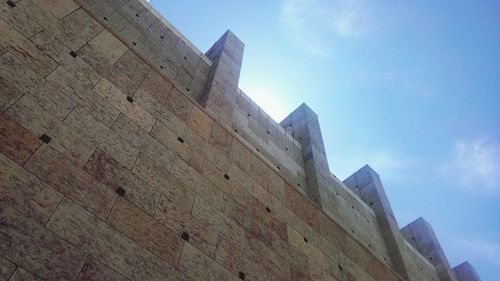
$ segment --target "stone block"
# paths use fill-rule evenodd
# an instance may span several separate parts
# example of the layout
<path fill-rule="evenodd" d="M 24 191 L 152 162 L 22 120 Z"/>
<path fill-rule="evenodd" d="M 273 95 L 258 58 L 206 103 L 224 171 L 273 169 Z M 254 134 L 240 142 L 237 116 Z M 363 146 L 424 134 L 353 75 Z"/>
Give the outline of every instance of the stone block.
<path fill-rule="evenodd" d="M 151 130 L 156 120 L 151 114 L 146 111 L 141 107 L 135 103 L 127 101 L 128 96 L 124 93 L 120 91 L 117 87 L 112 84 L 106 79 L 101 79 L 98 84 L 94 87 L 94 91 L 100 96 L 102 97 L 116 108 L 126 115 L 130 119 L 136 123 L 147 132 Z"/>
<path fill-rule="evenodd" d="M 207 158 L 211 161 L 221 170 L 227 170 L 229 162 L 229 158 L 232 138 L 228 132 L 215 122 L 210 135 L 209 142 L 211 148 L 207 150 Z"/>
<path fill-rule="evenodd" d="M 240 270 L 242 273 L 244 270 L 244 253 L 238 246 L 234 245 L 232 241 L 224 238 L 224 237 L 219 236 L 217 242 L 217 246 L 215 256 L 215 261 L 216 261 L 223 266 L 229 271 L 235 274 L 239 274 Z"/>
<path fill-rule="evenodd" d="M 0 221 L 2 221 L 2 226 L 0 229 L 0 250 L 3 256 L 7 258 L 14 263 L 24 268 L 29 268 L 31 272 L 42 278 L 52 280 L 75 280 L 84 262 L 86 255 L 74 246 L 62 239 L 52 232 L 46 229 L 39 224 L 27 218 L 12 208 L 4 205 L 0 203 Z"/>
<path fill-rule="evenodd" d="M 0 280 L 8 280 L 12 275 L 16 268 L 16 265 L 7 260 L 0 256 Z"/>
<path fill-rule="evenodd" d="M 41 281 L 43 280 L 39 278 L 22 268 L 18 266 L 16 270 L 9 280 L 10 281 Z"/>
<path fill-rule="evenodd" d="M 193 280 L 198 281 L 204 280 L 211 281 L 222 280 L 235 281 L 239 280 L 236 276 L 232 274 L 217 263 L 188 243 L 184 243 L 183 251 L 179 265 L 179 269 L 193 279 Z"/>
<path fill-rule="evenodd" d="M 43 28 L 35 22 L 25 13 L 19 9 L 13 9 L 8 5 L 6 1 L 0 3 L 0 18 L 4 20 L 26 38 L 29 38 L 35 34 L 41 31 Z"/>
<path fill-rule="evenodd" d="M 137 149 L 133 147 L 117 134 L 104 124 L 93 117 L 89 111 L 78 106 L 66 119 L 63 123 L 71 128 L 77 133 L 81 135 L 82 139 L 86 142 L 98 147 L 114 158 L 127 168 L 131 169 L 139 153 Z"/>
<path fill-rule="evenodd" d="M 45 80 L 31 69 L 31 68 L 9 53 L 5 53 L 0 59 L 0 75 L 4 77 L 13 87 L 22 93 L 28 95 L 39 104 L 60 119 L 64 119 L 76 105 L 74 101 Z"/>
<path fill-rule="evenodd" d="M 89 85 L 79 80 L 71 73 L 62 66 L 52 72 L 46 79 L 83 107 L 90 111 L 90 114 L 94 116 L 108 126 L 110 126 L 119 115 L 120 111 L 112 105 L 95 91 L 90 88 Z"/>
<path fill-rule="evenodd" d="M 70 200 L 64 199 L 54 213 L 46 225 L 48 229 L 57 234 L 64 239 L 111 268 L 129 278 L 132 274 L 135 265 L 139 256 L 140 248 L 137 244 L 104 222 Z"/>
<path fill-rule="evenodd" d="M 28 217 L 43 225 L 48 219 L 61 200 L 63 196 L 52 188 L 7 158 L 2 154 L 0 154 L 0 186 L 2 191 L 0 195 L 0 202 L 10 206 L 21 212 L 24 216 Z"/>
<path fill-rule="evenodd" d="M 56 35 L 60 40 L 62 42 L 72 50 L 76 50 L 80 49 L 83 45 L 98 35 L 103 29 L 102 25 L 101 25 L 86 12 L 82 9 L 78 9 L 67 16 L 61 19 L 58 23 L 57 27 L 59 35 L 60 36 Z"/>
<path fill-rule="evenodd" d="M 52 58 L 58 63 L 66 68 L 82 82 L 86 84 L 87 87 L 91 87 L 95 85 L 101 77 L 95 70 L 79 57 L 75 57 L 71 55 L 72 50 L 68 48 L 46 30 L 44 30 L 31 37 L 30 39 L 37 47 Z"/>
<path fill-rule="evenodd" d="M 243 145 L 237 140 L 236 139 L 232 141 L 231 145 L 230 160 L 231 164 L 238 166 L 240 169 L 247 173 L 249 172 L 250 155 L 250 151 Z"/>
<path fill-rule="evenodd" d="M 158 191 L 135 175 L 129 170 L 114 159 L 99 149 L 97 149 L 83 169 L 95 177 L 98 180 L 108 186 L 112 190 L 116 190 L 119 186 L 126 190 L 125 198 L 150 215 L 153 215 L 159 200 L 160 194 Z"/>
<path fill-rule="evenodd" d="M 4 112 L 6 110 L 19 99 L 22 97 L 23 93 L 12 83 L 2 76 L 0 74 L 0 86 L 2 90 L 2 95 L 0 95 L 0 112 Z"/>
<path fill-rule="evenodd" d="M 18 59 L 24 63 L 28 64 L 35 72 L 44 77 L 57 67 L 57 63 L 39 49 L 22 35 L 15 30 L 7 23 L 4 20 L 0 19 L 0 31 L 2 35 L 0 38 L 0 50 L 6 50 L 10 52 Z"/>
<path fill-rule="evenodd" d="M 151 252 L 158 256 L 172 266 L 177 266 L 181 252 L 182 242 L 181 237 L 173 232 L 145 213 L 125 200 L 119 199 L 116 203 L 108 219 L 109 224 L 123 233 Z"/>
<path fill-rule="evenodd" d="M 142 153 L 140 153 L 138 158 L 133 167 L 132 172 L 164 194 L 168 194 L 172 189 L 177 188 L 183 184 L 169 172 L 170 169 L 165 167 L 165 165 L 154 160 Z"/>
<path fill-rule="evenodd" d="M 79 276 L 78 281 L 125 281 L 129 279 L 127 279 L 115 271 L 91 256 L 89 256 L 86 261 L 82 268 Z"/>
<path fill-rule="evenodd" d="M 25 168 L 33 174 L 48 184 L 62 194 L 75 201 L 100 218 L 104 220 L 111 209 L 114 200 L 116 196 L 114 192 L 77 167 L 63 156 L 46 145 L 42 145 L 32 157 L 25 163 Z"/>
<path fill-rule="evenodd" d="M 138 56 L 132 51 L 128 50 L 119 58 L 113 66 L 111 70 L 105 77 L 123 92 L 128 95 L 132 96 L 138 88 L 143 80 L 146 76 L 150 70 L 150 67 Z"/>
<path fill-rule="evenodd" d="M 187 124 L 190 129 L 191 129 L 202 138 L 206 141 L 209 141 L 210 135 L 212 129 L 213 121 L 209 116 L 200 109 L 198 107 L 194 107 L 192 111 Z"/>
<path fill-rule="evenodd" d="M 21 165 L 32 155 L 42 142 L 40 139 L 5 115 L 4 113 L 0 113 L 0 152 L 12 160 Z"/>
<path fill-rule="evenodd" d="M 133 276 L 131 280 L 136 281 L 155 281 L 159 280 L 168 281 L 192 281 L 192 279 L 187 276 L 173 267 L 156 256 L 147 251 L 143 250 L 138 262 Z"/>

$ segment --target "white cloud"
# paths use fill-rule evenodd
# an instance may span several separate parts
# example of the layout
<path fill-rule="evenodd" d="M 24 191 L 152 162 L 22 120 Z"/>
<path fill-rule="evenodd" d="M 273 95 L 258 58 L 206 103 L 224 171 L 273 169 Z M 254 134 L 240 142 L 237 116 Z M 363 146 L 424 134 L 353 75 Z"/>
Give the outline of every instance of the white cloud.
<path fill-rule="evenodd" d="M 452 152 L 452 158 L 449 163 L 445 164 L 441 169 L 444 176 L 461 187 L 469 191 L 477 194 L 496 195 L 500 194 L 500 145 L 485 137 L 467 141 L 461 140 L 456 142 Z"/>
<path fill-rule="evenodd" d="M 366 21 L 367 17 L 365 0 L 283 0 L 280 19 L 287 32 L 293 37 L 293 39 L 307 51 L 314 55 L 323 56 L 329 56 L 333 51 L 331 46 L 333 42 L 334 37 L 349 37 L 361 35 L 367 26 Z"/>

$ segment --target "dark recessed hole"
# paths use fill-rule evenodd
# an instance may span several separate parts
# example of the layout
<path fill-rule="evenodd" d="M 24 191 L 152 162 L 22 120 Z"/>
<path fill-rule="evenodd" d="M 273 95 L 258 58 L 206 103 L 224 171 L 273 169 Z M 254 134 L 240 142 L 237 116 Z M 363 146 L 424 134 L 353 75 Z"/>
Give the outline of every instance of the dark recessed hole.
<path fill-rule="evenodd" d="M 136 42 L 132 42 L 132 43 L 135 47 L 137 44 Z"/>
<path fill-rule="evenodd" d="M 356 185 L 355 188 L 358 188 L 358 185 Z"/>
<path fill-rule="evenodd" d="M 270 213 L 271 211 L 272 210 L 268 207 L 266 207 L 266 211 Z"/>
<path fill-rule="evenodd" d="M 188 88 L 185 89 L 187 90 L 185 91 L 190 92 L 190 89 Z"/>
<path fill-rule="evenodd" d="M 336 195 L 339 196 L 339 192 L 336 192 Z"/>
<path fill-rule="evenodd" d="M 179 142 L 184 143 L 184 142 L 183 138 L 179 137 L 177 139 Z"/>
<path fill-rule="evenodd" d="M 164 69 L 164 65 L 163 67 L 161 64 L 160 69 Z"/>
<path fill-rule="evenodd" d="M 120 187 L 118 187 L 115 191 L 117 194 L 123 197 L 125 195 L 126 191 L 124 188 Z"/>
<path fill-rule="evenodd" d="M 266 130 L 267 134 L 271 134 L 269 133 L 271 132 L 267 131 Z"/>
<path fill-rule="evenodd" d="M 423 271 L 422 267 L 420 267 L 420 270 Z"/>
<path fill-rule="evenodd" d="M 248 117 L 249 117 L 252 115 L 248 114 L 247 113 Z"/>
<path fill-rule="evenodd" d="M 277 169 L 280 170 L 280 166 L 277 166 Z"/>
<path fill-rule="evenodd" d="M 229 175 L 228 174 L 224 174 L 224 178 L 227 180 L 229 180 Z"/>
<path fill-rule="evenodd" d="M 350 231 L 353 233 L 355 233 L 355 231 L 353 230 Z"/>
<path fill-rule="evenodd" d="M 340 271 L 343 271 L 343 268 L 339 263 L 338 267 Z"/>
<path fill-rule="evenodd" d="M 301 186 L 300 183 L 297 183 L 297 186 L 300 187 Z"/>
<path fill-rule="evenodd" d="M 40 136 L 40 141 L 41 139 L 44 143 L 48 144 L 51 140 L 51 137 L 47 136 L 49 135 L 43 134 Z"/>
<path fill-rule="evenodd" d="M 432 257 L 429 257 L 429 260 L 432 260 Z"/>
<path fill-rule="evenodd" d="M 183 60 L 187 60 L 187 57 L 185 55 L 183 58 L 185 59 Z"/>
<path fill-rule="evenodd" d="M 260 152 L 260 149 L 258 148 L 255 149 L 259 152 Z"/>
<path fill-rule="evenodd" d="M 164 36 L 160 36 L 161 39 L 164 39 Z"/>
<path fill-rule="evenodd" d="M 241 280 L 245 280 L 245 273 L 244 273 L 240 271 L 239 273 L 239 277 Z"/>
<path fill-rule="evenodd" d="M 11 1 L 7 1 L 7 4 L 11 7 L 16 7 L 16 4 L 15 3 Z"/>
<path fill-rule="evenodd" d="M 305 236 L 304 238 L 304 242 L 307 243 L 308 243 L 308 240 Z"/>
<path fill-rule="evenodd" d="M 387 261 L 387 258 L 385 256 L 383 259 L 385 260 L 383 261 Z"/>
<path fill-rule="evenodd" d="M 354 206 L 352 206 L 352 209 L 354 209 Z"/>
<path fill-rule="evenodd" d="M 415 240 L 415 237 L 410 238 L 413 240 Z"/>
<path fill-rule="evenodd" d="M 134 101 L 132 97 L 131 96 L 127 96 L 127 101 L 131 103 Z"/>
<path fill-rule="evenodd" d="M 285 147 L 285 150 L 288 151 L 288 147 Z"/>
<path fill-rule="evenodd" d="M 70 55 L 75 58 L 77 57 L 77 53 L 73 51 L 70 51 Z"/>
<path fill-rule="evenodd" d="M 103 18 L 106 22 L 108 19 L 107 17 L 103 17 Z"/>
<path fill-rule="evenodd" d="M 299 140 L 302 140 L 302 137 L 299 137 Z"/>
<path fill-rule="evenodd" d="M 370 206 L 374 205 L 373 204 L 373 202 L 370 202 Z"/>
<path fill-rule="evenodd" d="M 236 129 L 234 129 L 234 132 L 238 133 L 238 130 Z"/>
<path fill-rule="evenodd" d="M 137 18 L 138 16 L 139 18 L 139 14 L 135 14 Z"/>
<path fill-rule="evenodd" d="M 369 245 L 367 246 L 371 248 L 372 247 L 371 244 L 367 244 Z"/>
<path fill-rule="evenodd" d="M 370 222 L 367 218 L 366 222 L 367 220 L 367 223 L 371 223 Z"/>
<path fill-rule="evenodd" d="M 181 238 L 185 241 L 189 241 L 190 236 L 189 235 L 187 232 L 183 232 L 181 236 Z"/>

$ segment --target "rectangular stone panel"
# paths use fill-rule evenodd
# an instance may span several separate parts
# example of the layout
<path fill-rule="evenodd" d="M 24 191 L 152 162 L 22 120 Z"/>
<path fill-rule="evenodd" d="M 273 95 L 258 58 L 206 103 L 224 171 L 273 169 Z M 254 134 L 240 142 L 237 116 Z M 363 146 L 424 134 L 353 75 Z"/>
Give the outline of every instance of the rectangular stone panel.
<path fill-rule="evenodd" d="M 8 5 L 6 1 L 2 1 L 0 4 L 0 18 L 7 22 L 9 24 L 26 38 L 29 38 L 35 34 L 41 31 L 43 28 L 35 22 L 25 13 L 20 9 L 13 9 Z"/>
<path fill-rule="evenodd" d="M 4 20 L 0 19 L 0 40 L 0 50 L 7 50 L 24 63 L 28 64 L 36 72 L 43 77 L 44 77 L 57 67 L 57 63 L 44 53 L 28 40 L 25 38 L 7 23 Z"/>
<path fill-rule="evenodd" d="M 72 99 L 64 94 L 32 70 L 31 69 L 28 64 L 23 63 L 17 58 L 9 53 L 5 53 L 0 59 L 0 74 L 20 92 L 29 96 L 39 104 L 60 119 L 66 117 L 76 104 Z"/>
<path fill-rule="evenodd" d="M 64 123 L 82 136 L 83 140 L 98 147 L 120 162 L 121 164 L 130 169 L 133 165 L 139 153 L 137 149 L 132 146 L 117 134 L 104 124 L 99 121 L 90 114 L 90 112 L 85 109 L 78 106 L 66 119 Z"/>
<path fill-rule="evenodd" d="M 54 280 L 75 280 L 84 262 L 86 255 L 75 247 L 59 237 L 52 232 L 44 228 L 39 224 L 27 218 L 12 208 L 0 203 L 0 220 L 2 223 L 0 230 L 0 251 L 2 255 L 21 267 L 30 269 L 30 271 L 45 279 Z"/>
<path fill-rule="evenodd" d="M 132 96 L 138 88 L 143 80 L 150 70 L 150 67 L 138 56 L 132 51 L 128 50 L 122 55 L 114 65 L 110 72 L 106 76 L 107 79 L 127 95 Z"/>
<path fill-rule="evenodd" d="M 115 271 L 91 256 L 89 256 L 86 261 L 82 268 L 79 276 L 78 281 L 126 281 L 127 279 Z"/>
<path fill-rule="evenodd" d="M 56 27 L 49 28 L 49 30 L 57 34 L 56 37 L 67 46 L 72 50 L 77 50 L 103 30 L 102 26 L 86 12 L 82 9 L 78 9 L 67 16 L 61 19 L 58 23 Z M 56 28 L 58 32 L 54 32 Z"/>
<path fill-rule="evenodd" d="M 10 281 L 41 281 L 43 280 L 39 278 L 22 268 L 20 267 L 19 266 L 9 280 Z"/>
<path fill-rule="evenodd" d="M 212 129 L 213 120 L 205 113 L 200 109 L 198 107 L 194 107 L 192 111 L 187 124 L 190 129 L 191 129 L 202 138 L 206 141 L 209 141 L 210 133 Z"/>
<path fill-rule="evenodd" d="M 172 266 L 176 266 L 180 256 L 182 241 L 181 237 L 170 230 L 136 207 L 124 200 L 119 199 L 116 203 L 110 216 L 108 219 L 108 223 L 147 249 L 161 258 Z"/>
<path fill-rule="evenodd" d="M 4 281 L 8 280 L 11 275 L 12 275 L 16 268 L 16 265 L 7 260 L 0 256 L 0 280 Z"/>
<path fill-rule="evenodd" d="M 138 262 L 133 276 L 131 280 L 136 281 L 155 281 L 159 280 L 166 281 L 192 281 L 192 279 L 187 276 L 173 267 L 156 256 L 145 250 L 143 250 Z"/>
<path fill-rule="evenodd" d="M 0 152 L 12 160 L 21 165 L 32 155 L 41 143 L 41 140 L 37 137 L 5 115 L 4 113 L 0 113 Z"/>
<path fill-rule="evenodd" d="M 116 197 L 115 193 L 104 185 L 100 183 L 81 169 L 77 167 L 63 156 L 46 145 L 42 145 L 37 151 L 29 160 L 24 167 L 33 174 L 47 183 L 59 192 L 75 201 L 100 218 L 105 219 L 111 208 Z"/>
<path fill-rule="evenodd" d="M 140 248 L 136 243 L 126 237 L 115 229 L 70 200 L 64 199 L 54 213 L 46 225 L 47 228 L 80 249 L 126 277 L 130 278 L 133 272 L 134 266 L 139 256 Z"/>
<path fill-rule="evenodd" d="M 24 215 L 42 224 L 46 222 L 49 217 L 62 199 L 62 195 L 15 163 L 8 159 L 2 154 L 0 154 L 0 201 L 14 208 L 19 211 Z"/>

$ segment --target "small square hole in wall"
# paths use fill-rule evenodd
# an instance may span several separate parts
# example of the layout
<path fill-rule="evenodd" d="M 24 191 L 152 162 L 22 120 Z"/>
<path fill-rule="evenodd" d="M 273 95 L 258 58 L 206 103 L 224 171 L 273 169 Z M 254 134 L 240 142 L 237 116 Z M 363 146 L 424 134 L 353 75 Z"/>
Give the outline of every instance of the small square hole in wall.
<path fill-rule="evenodd" d="M 235 131 L 233 132 L 238 133 L 238 130 L 236 129 L 233 130 Z"/>
<path fill-rule="evenodd" d="M 160 36 L 161 39 L 164 39 L 164 36 Z"/>
<path fill-rule="evenodd" d="M 103 17 L 103 18 L 106 22 L 108 19 L 107 17 Z"/>
<path fill-rule="evenodd" d="M 137 44 L 136 42 L 132 42 L 132 43 L 135 47 Z"/>
<path fill-rule="evenodd" d="M 288 147 L 285 147 L 285 150 L 288 151 Z"/>
<path fill-rule="evenodd" d="M 162 65 L 160 65 L 160 69 L 162 69 L 163 71 L 164 67 L 163 65 Z"/>
<path fill-rule="evenodd" d="M 340 271 L 343 271 L 343 268 L 339 263 L 338 267 Z"/>
<path fill-rule="evenodd" d="M 266 131 L 268 135 L 269 133 L 270 135 L 270 131 Z"/>
<path fill-rule="evenodd" d="M 241 271 L 239 273 L 239 277 L 241 280 L 245 280 L 245 273 Z"/>
<path fill-rule="evenodd" d="M 190 92 L 190 89 L 188 88 L 185 89 L 187 90 L 185 91 Z"/>
<path fill-rule="evenodd" d="M 127 101 L 131 103 L 134 101 L 132 97 L 131 96 L 127 96 Z"/>
<path fill-rule="evenodd" d="M 11 7 L 16 7 L 16 4 L 15 3 L 11 1 L 7 1 L 7 4 Z"/>
<path fill-rule="evenodd" d="M 252 115 L 248 114 L 247 113 L 248 117 L 249 117 Z"/>
<path fill-rule="evenodd" d="M 300 183 L 297 183 L 297 186 L 300 187 L 301 187 Z"/>
<path fill-rule="evenodd" d="M 184 139 L 180 137 L 177 138 L 177 139 L 180 143 L 184 143 Z"/>
<path fill-rule="evenodd" d="M 229 180 L 229 175 L 228 174 L 224 174 L 224 178 L 227 180 Z"/>
<path fill-rule="evenodd" d="M 51 137 L 47 136 L 49 135 L 43 134 L 40 136 L 40 141 L 41 139 L 44 143 L 48 144 L 51 140 Z"/>
<path fill-rule="evenodd" d="M 183 232 L 181 236 L 181 238 L 185 241 L 189 241 L 190 236 L 189 235 L 187 232 Z"/>
<path fill-rule="evenodd" d="M 70 51 L 70 55 L 74 58 L 78 57 L 77 56 L 77 53 L 74 51 Z"/>
<path fill-rule="evenodd" d="M 135 17 L 140 17 L 139 14 L 134 14 L 137 16 Z"/>
<path fill-rule="evenodd" d="M 308 239 L 305 237 L 303 238 L 305 243 L 308 243 Z"/>
<path fill-rule="evenodd" d="M 122 197 L 126 194 L 126 190 L 124 188 L 120 187 L 118 187 L 115 191 L 116 193 Z"/>
<path fill-rule="evenodd" d="M 266 207 L 266 211 L 270 213 L 271 211 L 272 210 L 268 207 Z"/>

